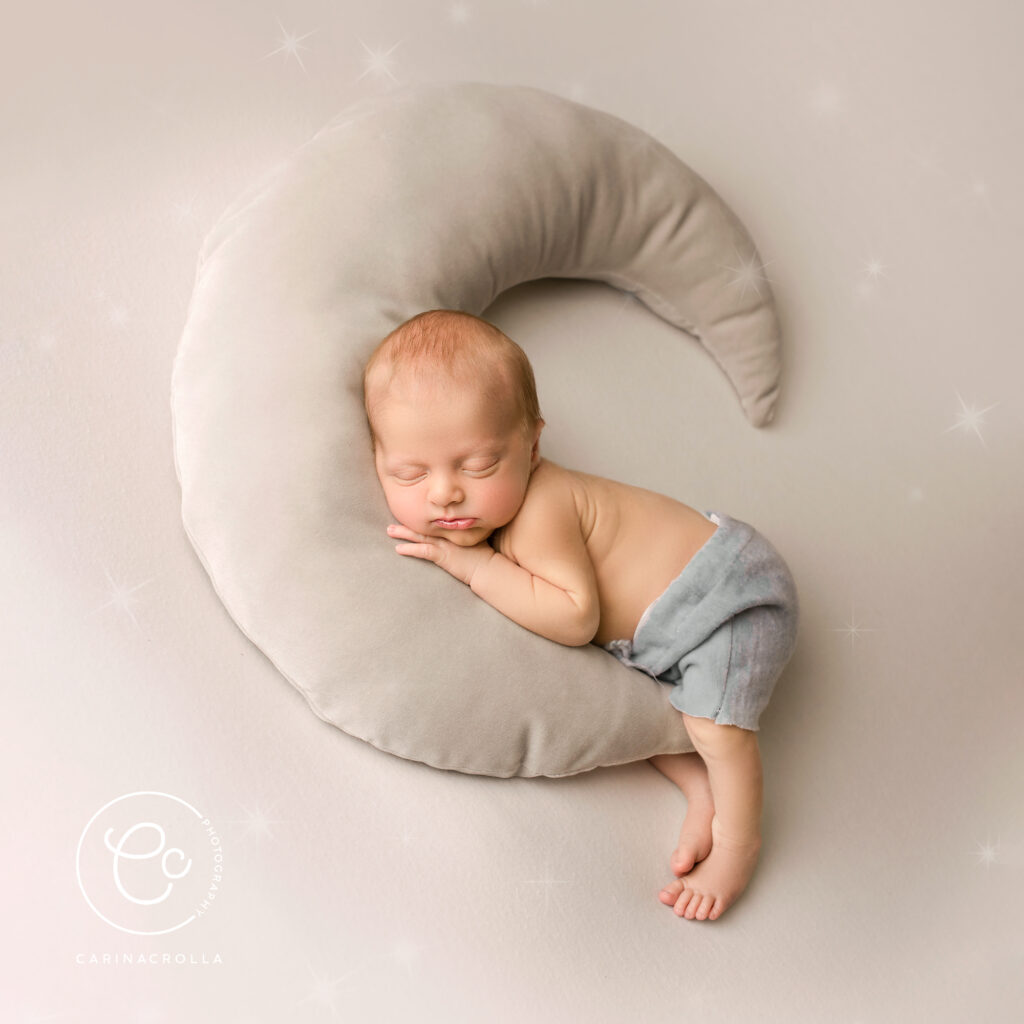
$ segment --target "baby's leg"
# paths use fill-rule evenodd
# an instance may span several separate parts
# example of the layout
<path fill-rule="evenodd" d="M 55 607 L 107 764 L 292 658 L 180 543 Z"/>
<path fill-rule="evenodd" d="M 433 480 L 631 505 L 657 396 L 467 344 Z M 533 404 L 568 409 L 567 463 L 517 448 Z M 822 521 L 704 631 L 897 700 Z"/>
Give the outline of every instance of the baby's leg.
<path fill-rule="evenodd" d="M 708 719 L 683 714 L 689 735 L 707 767 L 714 804 L 714 815 L 711 823 L 712 845 L 710 854 L 689 873 L 668 885 L 661 893 L 662 902 L 673 904 L 676 914 L 691 919 L 717 919 L 746 887 L 756 865 L 761 843 L 760 830 L 763 790 L 762 770 L 756 732 L 733 726 L 719 725 Z"/>
<path fill-rule="evenodd" d="M 677 785 L 686 797 L 687 809 L 679 838 L 679 842 L 670 859 L 670 866 L 676 876 L 682 875 L 691 870 L 695 864 L 707 856 L 712 846 L 711 824 L 715 809 L 706 765 L 696 752 L 652 756 L 649 760 L 651 764 Z"/>

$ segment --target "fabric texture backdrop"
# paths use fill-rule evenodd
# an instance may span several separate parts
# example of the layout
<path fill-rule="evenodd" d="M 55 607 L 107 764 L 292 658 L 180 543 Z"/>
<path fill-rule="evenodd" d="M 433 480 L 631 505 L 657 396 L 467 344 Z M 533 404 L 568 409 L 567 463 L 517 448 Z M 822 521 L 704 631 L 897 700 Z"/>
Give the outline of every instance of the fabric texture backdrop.
<path fill-rule="evenodd" d="M 757 2 L 538 0 L 321 4 L 59 2 L 10 9 L 0 92 L 0 625 L 4 711 L 2 804 L 9 827 L 0 851 L 7 942 L 0 972 L 5 1011 L 12 1020 L 248 1021 L 563 1021 L 1012 1022 L 1020 1015 L 1024 850 L 1020 548 L 1006 528 L 1024 514 L 1024 356 L 1018 321 L 1024 143 L 1018 129 L 1024 11 L 1012 4 Z M 766 780 L 763 854 L 749 889 L 717 923 L 680 921 L 658 901 L 686 805 L 678 790 L 644 761 L 563 778 L 499 779 L 444 772 L 383 753 L 319 720 L 227 615 L 182 529 L 168 387 L 204 237 L 234 198 L 350 103 L 411 84 L 461 80 L 531 85 L 609 112 L 647 131 L 712 184 L 758 242 L 759 264 L 727 263 L 736 294 L 770 282 L 779 307 L 785 374 L 775 422 L 754 431 L 713 360 L 639 303 L 603 283 L 556 280 L 517 285 L 484 313 L 525 347 L 538 376 L 547 457 L 752 522 L 784 552 L 800 588 L 802 619 L 797 651 L 759 724 Z M 178 822 L 187 803 L 207 848 L 166 837 L 193 858 L 199 915 L 166 935 L 129 934 L 97 915 L 116 888 L 75 856 L 81 838 L 137 795 L 134 822 Z M 158 897 L 169 880 L 127 873 L 135 897 Z"/>

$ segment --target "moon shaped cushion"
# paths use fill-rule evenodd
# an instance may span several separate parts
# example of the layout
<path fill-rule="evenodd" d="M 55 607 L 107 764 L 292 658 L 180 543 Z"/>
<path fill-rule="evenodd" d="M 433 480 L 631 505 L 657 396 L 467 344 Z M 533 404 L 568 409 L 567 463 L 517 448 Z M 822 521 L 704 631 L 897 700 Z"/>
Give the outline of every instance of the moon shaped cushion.
<path fill-rule="evenodd" d="M 498 776 L 559 776 L 693 748 L 665 685 L 627 668 L 598 647 L 568 648 L 528 632 L 474 596 L 468 588 L 428 563 L 397 556 L 384 530 L 390 519 L 375 473 L 361 395 L 361 368 L 375 346 L 394 327 L 420 311 L 441 307 L 481 314 L 501 292 L 522 282 L 545 277 L 590 278 L 627 290 L 709 352 L 730 378 L 748 419 L 758 427 L 771 419 L 779 375 L 778 331 L 770 291 L 735 288 L 735 268 L 758 260 L 752 238 L 708 184 L 648 134 L 613 116 L 537 89 L 479 83 L 445 83 L 409 87 L 350 106 L 231 205 L 205 239 L 171 388 L 175 459 L 185 530 L 231 617 L 325 721 L 383 750 L 440 768 Z"/>

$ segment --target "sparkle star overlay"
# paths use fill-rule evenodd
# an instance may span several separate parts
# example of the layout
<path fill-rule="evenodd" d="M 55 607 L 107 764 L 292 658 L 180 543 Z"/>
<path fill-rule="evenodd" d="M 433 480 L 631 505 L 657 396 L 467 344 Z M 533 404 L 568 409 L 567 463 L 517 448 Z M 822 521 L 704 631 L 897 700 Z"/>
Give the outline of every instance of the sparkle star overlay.
<path fill-rule="evenodd" d="M 172 210 L 174 217 L 179 224 L 186 224 L 194 226 L 199 226 L 199 219 L 196 208 L 199 198 L 198 193 L 192 193 L 180 199 L 180 200 L 173 205 Z"/>
<path fill-rule="evenodd" d="M 393 62 L 391 55 L 401 42 L 397 42 L 389 49 L 384 52 L 383 48 L 373 51 L 362 39 L 358 40 L 369 55 L 362 60 L 366 68 L 356 81 L 360 80 L 367 74 L 372 72 L 376 75 L 389 75 L 397 84 L 398 80 L 392 72 L 390 66 Z"/>
<path fill-rule="evenodd" d="M 981 432 L 981 427 L 984 423 L 984 415 L 1000 403 L 995 403 L 983 409 L 979 409 L 972 405 L 968 405 L 957 390 L 957 396 L 961 409 L 954 424 L 945 431 L 947 433 L 953 430 L 973 431 L 983 445 L 988 447 Z"/>
<path fill-rule="evenodd" d="M 574 880 L 564 879 L 558 879 L 551 877 L 550 865 L 546 865 L 545 873 L 545 877 L 538 879 L 524 879 L 520 885 L 539 886 L 544 895 L 544 904 L 546 913 L 550 908 L 550 902 L 554 886 L 561 885 L 569 885 L 574 884 Z"/>
<path fill-rule="evenodd" d="M 404 936 L 393 943 L 389 949 L 367 958 L 334 979 L 326 975 L 319 975 L 307 960 L 307 968 L 314 979 L 304 997 L 293 1005 L 297 1006 L 308 1003 L 329 1011 L 333 1016 L 338 1014 L 337 1000 L 339 996 L 337 989 L 358 974 L 384 969 L 390 977 L 394 968 L 402 970 L 410 980 L 418 973 L 421 951 L 426 948 L 425 944 L 417 943 Z"/>
<path fill-rule="evenodd" d="M 332 979 L 325 975 L 321 976 L 314 971 L 312 965 L 306 964 L 314 980 L 305 997 L 295 1004 L 296 1006 L 306 1003 L 312 1003 L 316 1006 L 330 1011 L 332 1015 L 337 1015 L 337 1008 L 335 1004 L 336 994 L 335 989 L 352 975 L 356 973 L 359 968 L 353 968 L 337 978 Z"/>
<path fill-rule="evenodd" d="M 132 605 L 136 603 L 137 599 L 133 598 L 134 593 L 150 583 L 157 577 L 152 577 L 130 588 L 115 583 L 108 570 L 104 566 L 104 572 L 110 584 L 112 597 L 108 601 L 94 609 L 90 614 L 96 614 L 104 609 L 113 606 L 125 612 L 131 619 L 136 628 L 141 628 L 132 611 Z"/>
<path fill-rule="evenodd" d="M 308 72 L 299 53 L 302 41 L 318 30 L 314 29 L 300 36 L 288 32 L 278 19 L 278 25 L 282 33 L 282 45 L 266 54 L 260 59 L 266 59 L 278 53 L 284 52 L 287 57 L 294 57 L 308 78 Z"/>
<path fill-rule="evenodd" d="M 861 265 L 861 273 L 856 288 L 857 293 L 864 299 L 870 299 L 875 293 L 882 280 L 887 278 L 888 265 L 881 260 L 877 255 L 871 254 L 868 258 L 864 259 Z"/>
<path fill-rule="evenodd" d="M 741 299 L 746 297 L 748 288 L 752 288 L 759 298 L 762 296 L 758 281 L 769 282 L 769 278 L 763 273 L 763 269 L 775 261 L 759 262 L 756 253 L 751 253 L 748 257 L 744 257 L 734 248 L 739 266 L 720 265 L 722 269 L 729 271 L 734 275 L 729 282 L 730 286 L 741 286 Z"/>
<path fill-rule="evenodd" d="M 863 270 L 867 277 L 873 281 L 886 276 L 884 272 L 886 268 L 884 264 L 877 258 L 871 258 L 865 262 Z"/>
<path fill-rule="evenodd" d="M 231 823 L 244 825 L 244 830 L 241 835 L 242 839 L 254 834 L 274 838 L 271 826 L 282 823 L 282 819 L 272 819 L 259 807 L 250 808 L 245 805 L 241 805 L 246 816 L 241 819 L 230 819 Z"/>
<path fill-rule="evenodd" d="M 850 620 L 845 626 L 832 628 L 831 631 L 845 633 L 849 638 L 851 648 L 855 647 L 857 641 L 861 638 L 862 634 L 879 631 L 876 629 L 862 626 L 857 620 L 854 608 L 851 605 L 851 613 Z"/>
<path fill-rule="evenodd" d="M 979 864 L 982 864 L 986 867 L 991 867 L 999 857 L 999 844 L 988 841 L 978 844 L 978 849 L 974 852 Z"/>
<path fill-rule="evenodd" d="M 976 858 L 979 865 L 984 865 L 987 869 L 998 859 L 1000 846 L 998 842 L 993 844 L 988 840 L 983 844 L 978 842 L 975 854 Z"/>

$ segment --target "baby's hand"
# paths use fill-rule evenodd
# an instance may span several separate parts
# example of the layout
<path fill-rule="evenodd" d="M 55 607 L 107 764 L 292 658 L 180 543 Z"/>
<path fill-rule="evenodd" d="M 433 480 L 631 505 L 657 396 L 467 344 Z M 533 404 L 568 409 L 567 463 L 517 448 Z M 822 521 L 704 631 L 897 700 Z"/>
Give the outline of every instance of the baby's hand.
<path fill-rule="evenodd" d="M 421 535 L 400 524 L 391 524 L 387 530 L 389 536 L 402 539 L 409 542 L 397 545 L 395 550 L 400 554 L 432 561 L 465 584 L 470 586 L 475 571 L 494 557 L 496 552 L 484 541 L 469 547 L 459 546 L 446 539 Z"/>

